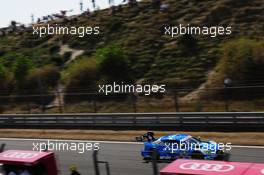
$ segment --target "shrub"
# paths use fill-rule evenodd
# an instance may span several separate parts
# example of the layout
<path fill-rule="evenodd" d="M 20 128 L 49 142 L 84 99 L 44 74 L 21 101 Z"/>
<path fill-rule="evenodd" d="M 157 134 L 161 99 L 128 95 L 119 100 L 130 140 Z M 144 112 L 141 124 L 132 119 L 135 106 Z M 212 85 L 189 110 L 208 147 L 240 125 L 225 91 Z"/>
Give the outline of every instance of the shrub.
<path fill-rule="evenodd" d="M 3 65 L 0 64 L 0 113 L 2 113 L 4 109 L 3 105 L 7 105 L 7 104 L 9 100 L 9 99 L 4 96 L 6 96 L 10 95 L 11 92 L 14 87 L 13 81 L 13 77 L 12 77 L 10 72 L 7 71 L 7 69 L 5 69 Z"/>
<path fill-rule="evenodd" d="M 51 46 L 49 50 L 50 54 L 56 54 L 58 51 L 59 53 L 60 47 L 59 45 L 54 45 L 52 46 Z"/>
<path fill-rule="evenodd" d="M 90 93 L 94 92 L 97 88 L 97 81 L 99 76 L 98 73 L 98 67 L 97 62 L 93 59 L 92 59 L 83 58 L 78 60 L 73 63 L 65 70 L 64 70 L 62 75 L 66 90 L 66 94 L 69 93 L 73 93 L 86 92 Z M 68 95 L 65 98 L 66 101 L 73 101 L 76 99 L 77 101 L 90 99 L 92 97 L 88 96 L 84 96 Z"/>
<path fill-rule="evenodd" d="M 63 80 L 66 85 L 67 89 L 71 89 L 71 87 L 75 87 L 84 88 L 90 87 L 96 84 L 96 80 L 98 79 L 98 69 L 96 61 L 93 59 L 82 58 L 82 59 L 76 61 L 67 68 L 63 73 Z"/>
<path fill-rule="evenodd" d="M 52 64 L 56 65 L 57 66 L 63 66 L 65 61 L 64 60 L 60 55 L 56 54 L 49 57 L 49 58 Z"/>
<path fill-rule="evenodd" d="M 15 59 L 15 61 L 13 65 L 13 70 L 16 81 L 17 88 L 19 89 L 23 89 L 25 84 L 25 79 L 29 72 L 34 66 L 33 62 L 27 57 L 21 55 L 17 55 L 14 59 Z"/>
<path fill-rule="evenodd" d="M 192 35 L 186 35 L 188 34 L 184 35 L 180 37 L 179 36 L 178 43 L 178 48 L 183 56 L 192 56 L 197 54 L 198 50 L 198 46 L 197 41 Z"/>
<path fill-rule="evenodd" d="M 0 49 L 0 56 L 3 56 L 6 52 L 4 49 Z"/>
<path fill-rule="evenodd" d="M 32 90 L 39 90 L 40 87 L 39 86 L 40 80 L 44 89 L 42 90 L 47 91 L 51 88 L 53 88 L 57 85 L 60 78 L 60 73 L 58 69 L 54 66 L 50 65 L 47 65 L 42 67 L 34 69 L 29 73 L 26 79 L 27 84 L 27 88 L 31 89 Z"/>
<path fill-rule="evenodd" d="M 223 52 L 222 58 L 218 64 L 216 68 L 216 74 L 214 82 L 214 86 L 223 86 L 224 77 L 225 78 L 229 77 L 232 81 L 232 86 L 250 86 L 258 84 L 264 84 L 264 74 L 263 70 L 264 62 L 264 56 L 263 52 L 264 48 L 264 43 L 256 40 L 250 39 L 238 39 L 240 40 L 235 40 L 224 44 L 222 48 L 222 54 Z M 233 97 L 237 98 L 241 98 L 256 97 L 263 92 L 262 88 L 252 88 L 250 89 L 241 89 L 229 90 Z"/>
<path fill-rule="evenodd" d="M 99 64 L 99 70 L 102 75 L 104 80 L 108 82 L 112 82 L 117 81 L 115 82 L 120 82 L 122 81 L 127 82 L 131 81 L 130 73 L 129 75 L 130 69 L 128 59 L 126 54 L 119 48 L 115 46 L 109 46 L 98 50 L 95 56 Z"/>
<path fill-rule="evenodd" d="M 247 39 L 239 39 L 225 44 L 222 49 L 223 56 L 219 63 L 217 67 L 217 71 L 221 77 L 222 78 L 226 77 L 226 76 L 234 80 L 238 83 L 248 80 L 252 80 L 256 79 L 255 75 L 257 76 L 258 76 L 258 78 L 264 77 L 264 72 L 259 70 L 262 70 L 264 65 L 264 56 L 263 51 L 264 47 L 264 43 L 255 40 Z M 256 75 L 256 74 L 260 73 L 262 74 L 258 75 Z M 264 78 L 263 81 L 264 83 Z"/>
<path fill-rule="evenodd" d="M 0 94 L 8 95 L 11 90 L 13 89 L 14 84 L 13 77 L 12 73 L 7 70 L 1 63 L 0 65 Z"/>
<path fill-rule="evenodd" d="M 26 101 L 36 102 L 34 103 L 40 104 L 44 103 L 46 105 L 50 103 L 54 97 L 54 95 L 49 91 L 51 90 L 58 85 L 58 82 L 60 78 L 60 74 L 59 70 L 55 67 L 51 65 L 47 65 L 39 68 L 36 68 L 30 71 L 26 78 L 25 86 L 23 90 L 23 94 L 24 93 L 32 95 L 37 94 L 37 96 L 28 97 L 23 99 L 24 103 Z M 44 96 L 39 96 L 42 95 Z"/>
<path fill-rule="evenodd" d="M 72 52 L 68 51 L 69 52 L 65 52 L 63 55 L 63 61 L 66 62 L 71 58 L 72 54 Z"/>
<path fill-rule="evenodd" d="M 116 19 L 115 18 L 111 19 L 111 20 L 107 22 L 106 27 L 108 30 L 108 34 L 110 34 L 114 32 L 116 32 L 122 30 L 123 25 L 122 20 L 121 22 L 118 18 Z"/>

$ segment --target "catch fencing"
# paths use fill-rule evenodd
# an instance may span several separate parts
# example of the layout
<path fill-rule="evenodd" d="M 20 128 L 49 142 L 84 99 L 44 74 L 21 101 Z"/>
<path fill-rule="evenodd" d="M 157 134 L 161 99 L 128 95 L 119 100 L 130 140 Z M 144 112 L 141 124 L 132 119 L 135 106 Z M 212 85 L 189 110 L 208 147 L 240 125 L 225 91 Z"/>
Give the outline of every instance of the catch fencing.
<path fill-rule="evenodd" d="M 115 93 L 107 95 L 102 94 L 91 91 L 88 89 L 80 89 L 72 90 L 72 92 L 63 92 L 60 90 L 53 91 L 41 94 L 37 93 L 13 94 L 0 93 L 0 113 L 6 114 L 10 113 L 23 114 L 33 114 L 44 113 L 48 114 L 59 113 L 128 113 L 169 112 L 247 112 L 264 111 L 264 86 L 244 86 L 242 87 L 223 87 L 207 89 L 167 89 L 166 93 L 159 94 L 159 93 L 147 95 L 131 93 L 121 94 L 123 93 Z"/>

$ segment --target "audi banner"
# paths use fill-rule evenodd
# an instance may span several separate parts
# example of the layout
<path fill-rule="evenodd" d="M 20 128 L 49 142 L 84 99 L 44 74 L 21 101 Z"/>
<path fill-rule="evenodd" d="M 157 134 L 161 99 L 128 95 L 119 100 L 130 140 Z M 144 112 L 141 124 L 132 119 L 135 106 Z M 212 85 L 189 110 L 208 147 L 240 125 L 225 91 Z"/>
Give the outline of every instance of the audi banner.
<path fill-rule="evenodd" d="M 35 151 L 17 150 L 10 150 L 0 153 L 0 163 L 4 163 L 12 161 L 14 162 L 18 162 L 20 161 L 26 163 L 33 163 L 42 158 L 44 158 L 54 153 L 48 152 L 39 152 Z"/>
<path fill-rule="evenodd" d="M 237 162 L 212 161 L 198 160 L 178 159 L 167 166 L 163 169 L 161 170 L 160 175 L 264 175 L 264 164 L 245 163 Z"/>
<path fill-rule="evenodd" d="M 251 167 L 250 168 L 245 174 L 246 175 L 264 175 L 264 164 L 255 164 Z"/>

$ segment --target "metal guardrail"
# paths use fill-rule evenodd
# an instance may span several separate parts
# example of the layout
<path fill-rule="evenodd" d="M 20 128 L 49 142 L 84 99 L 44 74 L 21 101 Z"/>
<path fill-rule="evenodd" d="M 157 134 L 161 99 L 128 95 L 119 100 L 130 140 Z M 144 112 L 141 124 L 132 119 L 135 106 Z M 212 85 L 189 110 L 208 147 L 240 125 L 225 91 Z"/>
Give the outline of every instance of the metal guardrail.
<path fill-rule="evenodd" d="M 17 128 L 41 128 L 72 128 L 95 127 L 112 127 L 118 129 L 123 127 L 142 128 L 161 128 L 168 129 L 164 127 L 178 129 L 185 128 L 189 130 L 197 128 L 221 128 L 232 129 L 236 128 L 245 129 L 264 129 L 264 113 L 252 112 L 247 113 L 237 112 L 234 113 L 230 112 L 226 113 L 221 112 L 217 113 L 135 113 L 119 113 L 112 114 L 108 113 L 100 114 L 4 114 L 0 115 L 0 128 L 6 128 L 10 127 Z"/>

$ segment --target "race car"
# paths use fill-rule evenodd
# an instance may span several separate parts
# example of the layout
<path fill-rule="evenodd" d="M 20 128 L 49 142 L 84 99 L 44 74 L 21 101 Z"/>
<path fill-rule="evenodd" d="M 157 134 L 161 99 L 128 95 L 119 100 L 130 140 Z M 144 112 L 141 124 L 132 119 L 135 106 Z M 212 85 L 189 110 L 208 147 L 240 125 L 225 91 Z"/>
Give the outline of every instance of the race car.
<path fill-rule="evenodd" d="M 164 136 L 156 139 L 153 132 L 149 132 L 135 139 L 138 141 L 144 141 L 144 147 L 141 151 L 141 154 L 144 160 L 149 160 L 153 159 L 153 153 L 155 153 L 155 158 L 159 160 L 174 160 L 180 158 L 196 159 L 215 160 L 228 160 L 230 154 L 224 153 L 223 147 L 227 145 L 219 144 L 211 140 L 207 141 L 203 141 L 199 138 L 197 138 L 187 134 L 176 134 Z"/>

